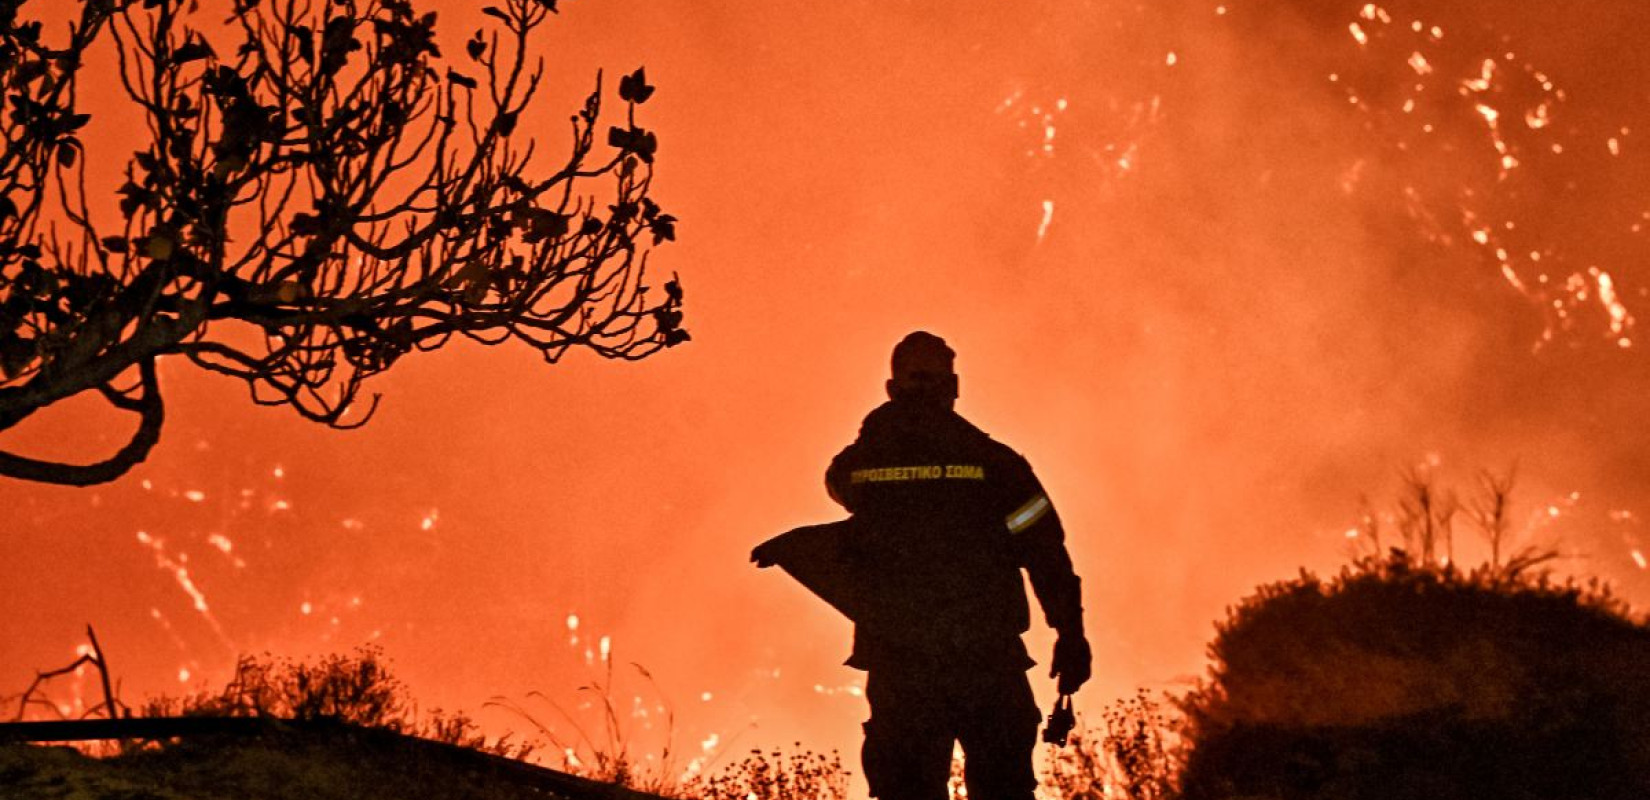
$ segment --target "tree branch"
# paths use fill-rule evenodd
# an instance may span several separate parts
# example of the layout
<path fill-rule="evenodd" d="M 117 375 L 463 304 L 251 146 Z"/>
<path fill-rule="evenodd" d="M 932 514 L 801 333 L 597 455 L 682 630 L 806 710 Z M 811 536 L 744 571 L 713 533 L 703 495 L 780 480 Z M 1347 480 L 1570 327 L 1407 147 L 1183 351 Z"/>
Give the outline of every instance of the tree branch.
<path fill-rule="evenodd" d="M 158 440 L 164 419 L 164 409 L 154 360 L 152 356 L 139 364 L 143 396 L 137 401 L 137 412 L 140 417 L 139 426 L 128 443 L 109 459 L 89 465 L 74 465 L 30 458 L 0 451 L 0 476 L 46 483 L 75 486 L 86 486 L 109 482 L 119 477 L 144 460 Z"/>

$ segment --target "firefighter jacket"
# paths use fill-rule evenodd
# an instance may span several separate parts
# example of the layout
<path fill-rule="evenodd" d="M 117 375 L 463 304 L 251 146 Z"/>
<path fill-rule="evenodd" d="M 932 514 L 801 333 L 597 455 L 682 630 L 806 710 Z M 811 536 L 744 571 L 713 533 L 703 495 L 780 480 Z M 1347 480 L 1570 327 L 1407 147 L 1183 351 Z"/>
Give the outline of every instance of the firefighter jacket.
<path fill-rule="evenodd" d="M 1021 569 L 1026 570 L 1049 625 L 1064 634 L 1082 634 L 1080 580 L 1074 573 L 1057 513 L 1026 460 L 946 407 L 896 400 L 878 407 L 865 418 L 857 440 L 835 457 L 825 475 L 829 495 L 854 515 L 853 561 L 876 590 L 879 614 L 856 622 L 854 652 L 847 665 L 866 670 L 890 663 L 930 662 L 960 666 L 1013 660 L 1021 670 L 1033 665 L 1019 636 L 1029 628 L 1029 611 Z"/>

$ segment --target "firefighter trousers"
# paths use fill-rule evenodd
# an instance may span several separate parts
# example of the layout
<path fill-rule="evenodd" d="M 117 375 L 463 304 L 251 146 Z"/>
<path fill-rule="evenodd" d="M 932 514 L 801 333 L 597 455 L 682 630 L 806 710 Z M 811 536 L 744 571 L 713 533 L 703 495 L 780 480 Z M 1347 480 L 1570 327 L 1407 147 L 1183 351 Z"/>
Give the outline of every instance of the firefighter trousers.
<path fill-rule="evenodd" d="M 879 666 L 868 671 L 865 693 L 870 707 L 870 719 L 865 722 L 862 764 L 871 795 L 882 800 L 947 800 L 954 742 L 962 744 L 968 800 L 1032 800 L 1036 782 L 1032 763 L 1040 717 L 1024 667 L 1007 665 L 961 671 L 897 666 Z"/>

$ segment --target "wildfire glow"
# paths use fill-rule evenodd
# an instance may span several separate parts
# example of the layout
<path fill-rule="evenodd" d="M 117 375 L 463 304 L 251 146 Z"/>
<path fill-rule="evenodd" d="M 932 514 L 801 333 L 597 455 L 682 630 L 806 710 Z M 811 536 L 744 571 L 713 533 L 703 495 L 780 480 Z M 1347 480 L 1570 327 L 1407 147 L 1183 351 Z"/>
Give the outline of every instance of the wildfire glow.
<path fill-rule="evenodd" d="M 1198 670 L 1212 617 L 1287 562 L 1322 568 L 1349 548 L 1370 547 L 1377 528 L 1341 525 L 1357 493 L 1388 497 L 1392 463 L 1425 448 L 1485 460 L 1455 465 L 1465 504 L 1474 467 L 1522 462 L 1516 522 L 1610 570 L 1627 595 L 1650 587 L 1639 523 L 1563 501 L 1552 486 L 1582 485 L 1618 506 L 1642 499 L 1643 345 L 1632 342 L 1650 268 L 1642 99 L 1615 87 L 1645 86 L 1631 37 L 1563 4 L 1278 5 L 1052 4 L 813 4 L 800 21 L 751 1 L 648 0 L 649 27 L 696 34 L 636 38 L 634 0 L 565 8 L 551 30 L 579 47 L 548 52 L 547 112 L 530 127 L 548 154 L 596 67 L 644 57 L 661 88 L 659 199 L 684 219 L 683 241 L 652 253 L 651 276 L 681 269 L 695 342 L 637 365 L 574 356 L 551 368 L 513 345 L 412 354 L 381 382 L 383 414 L 358 433 L 326 432 L 272 409 L 218 402 L 226 384 L 176 357 L 164 366 L 171 427 L 141 470 L 92 494 L 0 484 L 6 562 L 22 575 L 79 569 L 122 591 L 62 602 L 85 577 L 9 591 L 16 669 L 55 663 L 78 621 L 36 611 L 88 607 L 96 620 L 134 613 L 141 623 L 113 657 L 133 696 L 177 689 L 176 676 L 218 687 L 236 655 L 218 625 L 247 647 L 296 655 L 376 640 L 415 676 L 421 701 L 470 708 L 493 694 L 560 693 L 624 669 L 613 642 L 679 692 L 678 743 L 726 742 L 752 716 L 763 718 L 739 743 L 856 747 L 864 709 L 836 650 L 847 629 L 775 573 L 752 570 L 742 556 L 761 535 L 839 513 L 818 488 L 818 471 L 880 397 L 887 345 L 906 329 L 930 326 L 956 345 L 965 386 L 959 410 L 1025 452 L 1059 498 L 1093 610 L 1097 670 L 1091 710 L 1130 686 Z M 441 12 L 442 37 L 468 36 L 480 4 L 415 0 Z M 88 127 L 84 159 L 113 147 L 116 175 L 133 148 Z M 139 529 L 139 550 L 92 557 L 99 536 Z M 66 427 L 118 436 L 110 420 L 70 407 Z M 1163 604 L 1126 604 L 1168 582 L 1182 593 Z M 120 88 L 84 85 L 90 104 Z M 665 727 L 651 705 L 634 713 Z"/>
<path fill-rule="evenodd" d="M 1555 341 L 1561 333 L 1582 331 L 1590 317 L 1579 310 L 1598 296 L 1610 340 L 1622 348 L 1630 347 L 1631 310 L 1620 288 L 1608 287 L 1610 273 L 1571 267 L 1568 279 L 1551 283 L 1544 274 L 1532 276 L 1534 264 L 1555 251 L 1539 241 L 1534 247 L 1521 246 L 1528 236 L 1513 235 L 1518 221 L 1504 210 L 1532 190 L 1514 180 L 1514 172 L 1532 168 L 1530 152 L 1561 156 L 1570 151 L 1559 138 L 1575 139 L 1584 133 L 1556 124 L 1569 94 L 1555 83 L 1552 75 L 1507 48 L 1470 60 L 1471 72 L 1452 79 L 1438 65 L 1451 63 L 1447 51 L 1442 51 L 1443 28 L 1417 19 L 1402 27 L 1386 29 L 1386 37 L 1376 35 L 1391 20 L 1379 7 L 1369 3 L 1351 23 L 1359 59 L 1392 59 L 1405 65 L 1404 73 L 1417 80 L 1406 95 L 1394 99 L 1394 118 L 1414 118 L 1423 137 L 1439 134 L 1438 121 L 1452 115 L 1448 95 L 1440 91 L 1450 88 L 1484 127 L 1495 184 L 1461 187 L 1452 195 L 1428 195 L 1410 186 L 1404 190 L 1413 214 L 1429 231 L 1428 238 L 1446 245 L 1454 236 L 1448 228 L 1448 206 L 1453 205 L 1473 243 L 1479 244 L 1506 284 L 1547 310 L 1548 323 L 1535 347 Z M 1609 155 L 1620 158 L 1630 126 L 1620 125 L 1602 137 Z M 1379 109 L 1365 109 L 1358 85 L 1344 85 L 1347 98 L 1362 110 L 1379 113 Z M 1394 150 L 1410 153 L 1414 139 L 1395 129 Z M 1516 118 L 1525 123 L 1515 131 L 1505 123 Z M 1491 229 L 1505 230 L 1506 236 L 1492 234 Z M 1341 82 L 1338 71 L 1330 80 Z M 1632 232 L 1642 229 L 1635 221 Z"/>

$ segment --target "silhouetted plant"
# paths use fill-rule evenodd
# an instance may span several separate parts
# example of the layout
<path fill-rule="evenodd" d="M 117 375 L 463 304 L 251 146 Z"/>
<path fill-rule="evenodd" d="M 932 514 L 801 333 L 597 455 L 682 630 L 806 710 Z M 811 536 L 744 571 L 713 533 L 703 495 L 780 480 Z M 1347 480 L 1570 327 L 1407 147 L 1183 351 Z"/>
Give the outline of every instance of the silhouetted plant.
<path fill-rule="evenodd" d="M 1482 469 L 1478 474 L 1476 490 L 1464 506 L 1455 490 L 1440 483 L 1430 468 L 1418 467 L 1403 472 L 1401 492 L 1390 515 L 1377 512 L 1365 497 L 1361 502 L 1359 522 L 1352 540 L 1352 559 L 1385 556 L 1388 545 L 1383 540 L 1383 520 L 1388 520 L 1398 529 L 1406 558 L 1425 566 L 1456 563 L 1454 519 L 1464 507 L 1472 524 L 1489 549 L 1487 567 L 1492 571 L 1527 572 L 1559 557 L 1553 548 L 1529 544 L 1513 550 L 1519 532 L 1512 528 L 1512 491 L 1515 485 L 1516 467 L 1500 473 Z"/>
<path fill-rule="evenodd" d="M 827 755 L 805 750 L 799 741 L 788 755 L 778 747 L 766 753 L 759 749 L 752 749 L 747 757 L 737 763 L 728 765 L 713 775 L 696 777 L 680 788 L 678 795 L 703 800 L 846 800 L 849 774 L 835 751 Z"/>
<path fill-rule="evenodd" d="M 570 149 L 553 164 L 525 132 L 546 67 L 530 51 L 556 0 L 503 0 L 484 9 L 492 29 L 475 31 L 458 63 L 443 62 L 435 41 L 435 13 L 419 13 L 410 0 L 237 0 L 225 29 L 205 32 L 193 26 L 189 0 L 82 0 L 65 40 L 48 44 L 40 22 L 19 16 L 28 0 L 5 0 L 0 8 L 0 432 L 65 399 L 92 390 L 139 421 L 130 440 L 106 460 L 78 466 L 0 451 L 0 476 L 79 486 L 113 480 L 144 459 L 159 437 L 165 413 L 156 363 L 169 354 L 246 383 L 255 404 L 288 406 L 305 418 L 334 427 L 357 427 L 370 417 L 378 398 L 352 414 L 365 381 L 413 351 L 436 349 L 456 335 L 487 344 L 524 341 L 551 363 L 576 346 L 609 358 L 638 359 L 689 338 L 681 326 L 681 289 L 673 278 L 656 291 L 646 283 L 646 248 L 674 238 L 676 220 L 650 197 L 657 136 L 637 123 L 636 109 L 655 92 L 640 68 L 618 82 L 626 117 L 602 132 L 602 79 L 570 120 Z M 142 120 L 117 141 L 137 144 L 119 187 L 117 224 L 86 186 L 89 112 L 79 104 L 81 73 L 99 42 L 112 42 L 126 96 Z"/>
<path fill-rule="evenodd" d="M 1070 733 L 1066 747 L 1048 747 L 1041 783 L 1044 796 L 1058 800 L 1110 800 L 1115 797 L 1130 800 L 1167 800 L 1176 797 L 1176 780 L 1179 773 L 1177 720 L 1170 718 L 1157 701 L 1142 689 L 1133 697 L 1113 702 L 1102 714 L 1103 726 L 1097 729 L 1082 723 Z"/>
<path fill-rule="evenodd" d="M 59 668 L 37 671 L 34 680 L 17 698 L 19 707 L 13 721 L 23 721 L 31 708 L 45 708 L 62 719 L 68 716 L 58 704 L 46 698 L 46 694 L 53 680 L 69 675 L 80 675 L 87 665 L 96 671 L 104 700 L 82 710 L 81 719 L 100 713 L 110 719 L 129 717 L 132 711 L 116 694 L 107 658 L 91 625 L 87 625 L 88 644 L 80 649 L 78 657 L 68 665 Z M 0 702 L 9 702 L 10 697 L 3 697 Z"/>
<path fill-rule="evenodd" d="M 664 740 L 660 753 L 640 755 L 633 751 L 634 722 L 628 724 L 615 699 L 616 685 L 612 653 L 603 653 L 604 675 L 577 688 L 578 695 L 590 698 L 598 716 L 594 726 L 542 692 L 528 692 L 528 699 L 537 701 L 555 714 L 572 733 L 559 732 L 556 722 L 522 704 L 497 696 L 485 705 L 504 709 L 526 721 L 560 758 L 557 768 L 571 774 L 654 794 L 672 794 L 679 790 L 674 758 L 674 713 L 660 692 L 651 674 L 639 664 L 629 664 L 659 698 L 665 714 Z"/>
<path fill-rule="evenodd" d="M 530 741 L 512 741 L 509 735 L 489 742 L 472 718 L 462 712 L 446 713 L 439 709 L 420 713 L 415 707 L 406 686 L 394 676 L 381 650 L 367 645 L 348 655 L 328 654 L 305 662 L 245 655 L 238 660 L 233 675 L 222 689 L 175 697 L 157 697 L 143 704 L 139 716 L 186 716 L 255 717 L 285 720 L 326 721 L 388 730 L 511 758 L 528 759 L 538 745 Z"/>
<path fill-rule="evenodd" d="M 232 679 L 221 692 L 187 701 L 183 713 L 221 716 L 251 716 L 303 720 L 324 720 L 403 731 L 409 711 L 406 688 L 389 670 L 378 649 L 361 647 L 352 655 L 329 654 L 312 661 L 297 662 L 245 656 L 238 660 Z"/>
<path fill-rule="evenodd" d="M 1361 559 L 1326 581 L 1304 570 L 1297 579 L 1264 585 L 1228 613 L 1209 649 L 1210 675 L 1185 701 L 1187 756 L 1181 783 L 1187 800 L 1259 794 L 1271 797 L 1633 797 L 1650 783 L 1650 690 L 1642 679 L 1643 663 L 1650 663 L 1650 633 L 1600 581 L 1557 580 L 1534 563 L 1513 560 L 1466 570 L 1394 551 Z"/>

